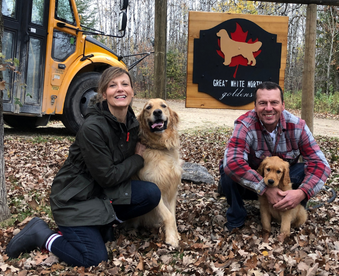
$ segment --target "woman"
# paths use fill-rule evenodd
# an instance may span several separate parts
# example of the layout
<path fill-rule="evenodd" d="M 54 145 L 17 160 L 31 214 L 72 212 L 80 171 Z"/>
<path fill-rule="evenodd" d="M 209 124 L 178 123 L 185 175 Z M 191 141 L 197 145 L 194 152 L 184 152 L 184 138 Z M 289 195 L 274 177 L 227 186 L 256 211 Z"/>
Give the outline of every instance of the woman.
<path fill-rule="evenodd" d="M 97 99 L 96 103 L 90 108 L 88 116 L 78 132 L 75 141 L 69 149 L 69 155 L 65 163 L 56 176 L 52 184 L 50 200 L 53 216 L 62 236 L 49 229 L 46 223 L 38 218 L 33 218 L 22 231 L 13 238 L 8 245 L 6 251 L 7 255 L 12 258 L 18 257 L 21 252 L 34 250 L 36 247 L 45 248 L 70 265 L 87 267 L 98 264 L 103 261 L 107 261 L 108 257 L 105 242 L 113 239 L 112 226 L 114 221 L 126 220 L 147 213 L 159 204 L 161 193 L 157 186 L 153 183 L 130 179 L 144 166 L 143 153 L 146 147 L 138 141 L 139 124 L 130 106 L 134 93 L 131 78 L 128 72 L 118 67 L 111 67 L 104 71 L 99 81 Z"/>

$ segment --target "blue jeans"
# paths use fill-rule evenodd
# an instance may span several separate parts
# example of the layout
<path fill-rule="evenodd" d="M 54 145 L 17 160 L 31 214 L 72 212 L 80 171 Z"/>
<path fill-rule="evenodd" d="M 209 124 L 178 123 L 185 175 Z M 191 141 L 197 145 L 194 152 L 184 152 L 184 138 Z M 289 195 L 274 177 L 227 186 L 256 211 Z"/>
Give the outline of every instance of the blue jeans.
<path fill-rule="evenodd" d="M 64 226 L 59 226 L 62 236 L 54 240 L 51 249 L 52 253 L 69 265 L 74 266 L 81 266 L 88 267 L 94 265 L 98 265 L 100 262 L 109 260 L 105 244 L 105 239 L 102 232 L 102 226 L 62 227 Z M 161 193 L 158 187 L 154 183 L 142 181 L 133 181 L 130 182 L 132 186 L 131 205 L 113 205 L 115 211 L 118 218 L 122 220 L 130 219 L 147 213 L 156 207 L 160 201 Z M 105 226 L 111 228 L 112 228 L 112 224 Z"/>
<path fill-rule="evenodd" d="M 225 224 L 229 231 L 231 231 L 235 228 L 243 226 L 247 215 L 243 200 L 253 200 L 258 199 L 258 194 L 240 185 L 234 181 L 224 172 L 223 165 L 219 167 L 221 177 L 220 181 L 222 192 L 226 197 L 229 206 L 226 213 L 227 222 Z M 305 175 L 304 170 L 304 163 L 298 163 L 290 167 L 290 174 L 291 182 L 293 183 L 292 188 L 297 189 L 300 185 L 304 179 Z M 300 204 L 306 206 L 307 201 L 305 200 Z"/>

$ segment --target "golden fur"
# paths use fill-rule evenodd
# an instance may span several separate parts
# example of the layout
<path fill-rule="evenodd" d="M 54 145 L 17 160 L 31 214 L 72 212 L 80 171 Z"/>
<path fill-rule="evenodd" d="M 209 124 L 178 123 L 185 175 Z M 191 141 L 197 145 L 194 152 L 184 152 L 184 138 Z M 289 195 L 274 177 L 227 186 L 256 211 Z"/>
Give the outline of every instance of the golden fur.
<path fill-rule="evenodd" d="M 281 222 L 281 227 L 280 231 L 283 236 L 290 236 L 290 231 L 291 225 L 294 227 L 298 227 L 305 223 L 307 219 L 307 212 L 304 207 L 300 204 L 294 208 L 286 211 L 281 211 L 274 209 L 272 205 L 268 201 L 265 195 L 259 196 L 260 206 L 261 219 L 262 225 L 264 231 L 271 232 L 271 221 L 272 217 L 277 220 Z M 277 187 L 283 191 L 292 190 L 292 185 L 290 181 L 289 170 L 289 163 L 276 156 L 271 157 L 267 157 L 263 160 L 258 169 L 258 173 L 264 177 L 265 184 L 268 188 L 273 187 Z"/>
<path fill-rule="evenodd" d="M 159 227 L 162 223 L 165 227 L 165 242 L 177 248 L 180 237 L 177 229 L 175 213 L 176 209 L 176 200 L 178 187 L 181 183 L 182 168 L 181 165 L 183 162 L 179 156 L 179 136 L 177 130 L 179 119 L 178 114 L 172 110 L 164 100 L 160 99 L 152 99 L 147 102 L 138 116 L 140 124 L 140 135 L 141 143 L 148 146 L 143 155 L 145 163 L 144 167 L 139 171 L 138 176 L 139 180 L 149 181 L 157 184 L 161 191 L 161 199 L 158 205 L 155 209 L 148 213 L 132 220 L 132 223 L 136 228 L 138 225 Z"/>
<path fill-rule="evenodd" d="M 252 66 L 256 65 L 256 60 L 253 54 L 253 52 L 255 52 L 259 50 L 262 45 L 262 42 L 258 41 L 254 43 L 239 42 L 237 41 L 232 40 L 225 29 L 221 29 L 217 34 L 218 37 L 220 37 L 220 48 L 224 55 L 224 66 L 228 66 L 231 62 L 232 57 L 235 57 L 241 55 L 248 60 L 248 65 Z"/>

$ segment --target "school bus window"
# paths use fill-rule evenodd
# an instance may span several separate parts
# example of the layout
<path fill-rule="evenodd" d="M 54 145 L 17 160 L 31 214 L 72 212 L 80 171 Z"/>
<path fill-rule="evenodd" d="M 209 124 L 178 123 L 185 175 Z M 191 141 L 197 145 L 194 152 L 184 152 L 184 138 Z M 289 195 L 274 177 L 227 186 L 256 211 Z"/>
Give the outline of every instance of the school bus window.
<path fill-rule="evenodd" d="M 2 14 L 5 16 L 11 17 L 15 17 L 15 7 L 16 1 L 12 0 L 2 0 Z"/>
<path fill-rule="evenodd" d="M 56 3 L 56 5 L 55 18 L 61 21 L 74 25 L 76 25 L 75 19 L 70 0 L 57 0 Z"/>
<path fill-rule="evenodd" d="M 31 21 L 33 23 L 39 25 L 43 25 L 43 20 L 44 2 L 46 1 L 42 0 L 33 0 L 32 10 Z"/>
<path fill-rule="evenodd" d="M 71 54 L 75 52 L 76 42 L 76 37 L 72 35 L 62 32 L 55 30 L 54 31 L 53 35 L 52 54 L 52 58 L 55 60 L 59 61 L 63 61 L 67 59 Z"/>
<path fill-rule="evenodd" d="M 40 68 L 41 48 L 41 43 L 40 39 L 30 38 L 29 43 L 29 47 L 27 67 L 27 74 L 25 99 L 25 103 L 30 104 L 40 103 L 39 102 L 40 80 L 39 82 L 41 72 Z"/>
<path fill-rule="evenodd" d="M 3 53 L 6 59 L 9 58 L 13 58 L 13 50 L 15 46 L 14 41 L 14 34 L 11 32 L 4 31 L 3 35 L 2 44 Z M 3 94 L 3 99 L 5 102 L 11 100 L 11 93 L 8 92 L 12 90 L 12 84 L 13 74 L 11 70 L 6 70 L 2 72 L 3 74 L 3 79 L 5 80 L 6 84 L 6 88 Z"/>

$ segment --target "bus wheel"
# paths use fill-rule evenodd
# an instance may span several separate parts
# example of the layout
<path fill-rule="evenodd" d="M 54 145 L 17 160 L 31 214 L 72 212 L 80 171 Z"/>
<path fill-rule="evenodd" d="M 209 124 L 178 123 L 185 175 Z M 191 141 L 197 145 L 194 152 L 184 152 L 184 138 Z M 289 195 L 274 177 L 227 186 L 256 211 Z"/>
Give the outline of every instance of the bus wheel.
<path fill-rule="evenodd" d="M 27 130 L 36 128 L 38 126 L 37 121 L 38 121 L 38 117 L 20 116 L 13 115 L 3 114 L 4 123 L 13 128 L 15 128 Z"/>
<path fill-rule="evenodd" d="M 66 128 L 73 133 L 76 134 L 80 127 L 84 121 L 90 99 L 96 94 L 99 79 L 101 74 L 96 72 L 88 72 L 80 75 L 75 78 L 72 82 L 67 93 L 65 100 L 63 112 L 62 117 L 62 121 Z"/>

